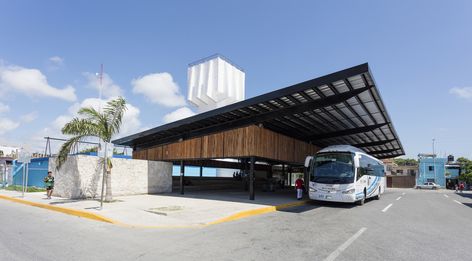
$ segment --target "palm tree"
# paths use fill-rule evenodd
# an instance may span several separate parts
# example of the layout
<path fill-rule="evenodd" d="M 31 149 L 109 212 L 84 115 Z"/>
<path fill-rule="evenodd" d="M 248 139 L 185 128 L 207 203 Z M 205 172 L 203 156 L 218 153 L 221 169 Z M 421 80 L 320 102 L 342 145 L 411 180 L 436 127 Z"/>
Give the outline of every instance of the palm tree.
<path fill-rule="evenodd" d="M 57 169 L 60 169 L 67 159 L 69 154 L 78 142 L 89 137 L 98 137 L 104 142 L 109 143 L 114 135 L 118 133 L 120 129 L 124 112 L 127 110 L 126 101 L 121 96 L 116 99 L 108 101 L 102 112 L 100 112 L 91 107 L 82 108 L 78 111 L 79 117 L 75 117 L 62 128 L 62 133 L 66 135 L 73 135 L 73 137 L 68 140 L 62 145 L 56 160 Z M 106 167 L 104 167 L 106 174 L 106 192 L 105 201 L 108 202 L 112 201 L 111 178 L 111 171 L 112 167 L 111 158 L 106 158 Z"/>

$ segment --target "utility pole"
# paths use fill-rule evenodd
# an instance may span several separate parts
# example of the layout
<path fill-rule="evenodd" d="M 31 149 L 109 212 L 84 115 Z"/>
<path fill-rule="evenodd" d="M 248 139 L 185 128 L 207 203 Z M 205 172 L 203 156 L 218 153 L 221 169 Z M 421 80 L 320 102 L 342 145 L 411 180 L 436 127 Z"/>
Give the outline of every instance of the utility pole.
<path fill-rule="evenodd" d="M 437 181 L 436 170 L 435 157 L 436 159 L 435 150 L 435 138 L 432 139 L 433 153 L 433 164 L 434 176 L 435 180 L 434 178 L 435 182 L 434 180 L 435 184 Z"/>

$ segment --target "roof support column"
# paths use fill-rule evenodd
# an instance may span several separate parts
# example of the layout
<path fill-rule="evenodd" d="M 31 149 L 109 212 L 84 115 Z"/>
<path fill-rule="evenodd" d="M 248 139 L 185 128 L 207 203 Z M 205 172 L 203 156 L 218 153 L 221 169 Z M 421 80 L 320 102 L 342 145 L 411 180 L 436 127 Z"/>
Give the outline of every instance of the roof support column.
<path fill-rule="evenodd" d="M 250 200 L 254 200 L 255 198 L 254 184 L 255 180 L 254 166 L 255 164 L 255 157 L 251 157 L 250 160 L 251 161 L 250 164 L 249 182 L 249 198 Z"/>
<path fill-rule="evenodd" d="M 185 171 L 184 169 L 185 165 L 184 167 L 184 162 L 185 161 L 181 160 L 180 165 L 180 194 L 184 195 L 184 177 Z"/>
<path fill-rule="evenodd" d="M 285 168 L 285 164 L 282 164 L 282 190 L 285 186 L 285 173 L 286 175 Z"/>
<path fill-rule="evenodd" d="M 291 188 L 292 184 L 292 168 L 289 164 L 288 168 L 289 168 L 288 172 L 289 170 L 288 176 L 289 188 Z"/>

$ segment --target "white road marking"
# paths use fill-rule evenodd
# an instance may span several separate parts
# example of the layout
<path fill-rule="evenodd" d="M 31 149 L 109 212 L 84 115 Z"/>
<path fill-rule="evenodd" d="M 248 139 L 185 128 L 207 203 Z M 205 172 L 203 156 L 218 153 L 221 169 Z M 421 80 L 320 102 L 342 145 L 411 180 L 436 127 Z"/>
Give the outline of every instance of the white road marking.
<path fill-rule="evenodd" d="M 341 253 L 342 252 L 360 236 L 367 228 L 363 227 L 355 234 L 351 237 L 345 242 L 341 245 L 327 257 L 323 260 L 326 261 L 332 261 L 336 259 Z"/>
<path fill-rule="evenodd" d="M 393 204 L 390 204 L 382 210 L 382 212 L 386 212 Z"/>
<path fill-rule="evenodd" d="M 399 196 L 396 200 L 398 201 L 399 200 L 403 197 Z"/>
<path fill-rule="evenodd" d="M 444 195 L 447 199 L 449 196 L 445 194 Z"/>
<path fill-rule="evenodd" d="M 405 195 L 407 193 L 403 192 L 402 195 Z"/>
<path fill-rule="evenodd" d="M 453 201 L 461 205 L 462 205 L 464 204 L 456 200 Z"/>

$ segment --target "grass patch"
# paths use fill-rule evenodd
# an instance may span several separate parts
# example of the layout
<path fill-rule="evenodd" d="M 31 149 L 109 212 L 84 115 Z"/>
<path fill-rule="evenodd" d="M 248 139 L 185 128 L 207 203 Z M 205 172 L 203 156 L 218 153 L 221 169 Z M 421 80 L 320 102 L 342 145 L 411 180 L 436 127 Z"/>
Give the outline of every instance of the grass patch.
<path fill-rule="evenodd" d="M 27 187 L 27 191 L 25 192 L 46 192 L 46 189 L 32 186 L 31 187 Z M 5 188 L 6 190 L 15 191 L 22 191 L 22 186 L 16 185 L 12 185 Z"/>

